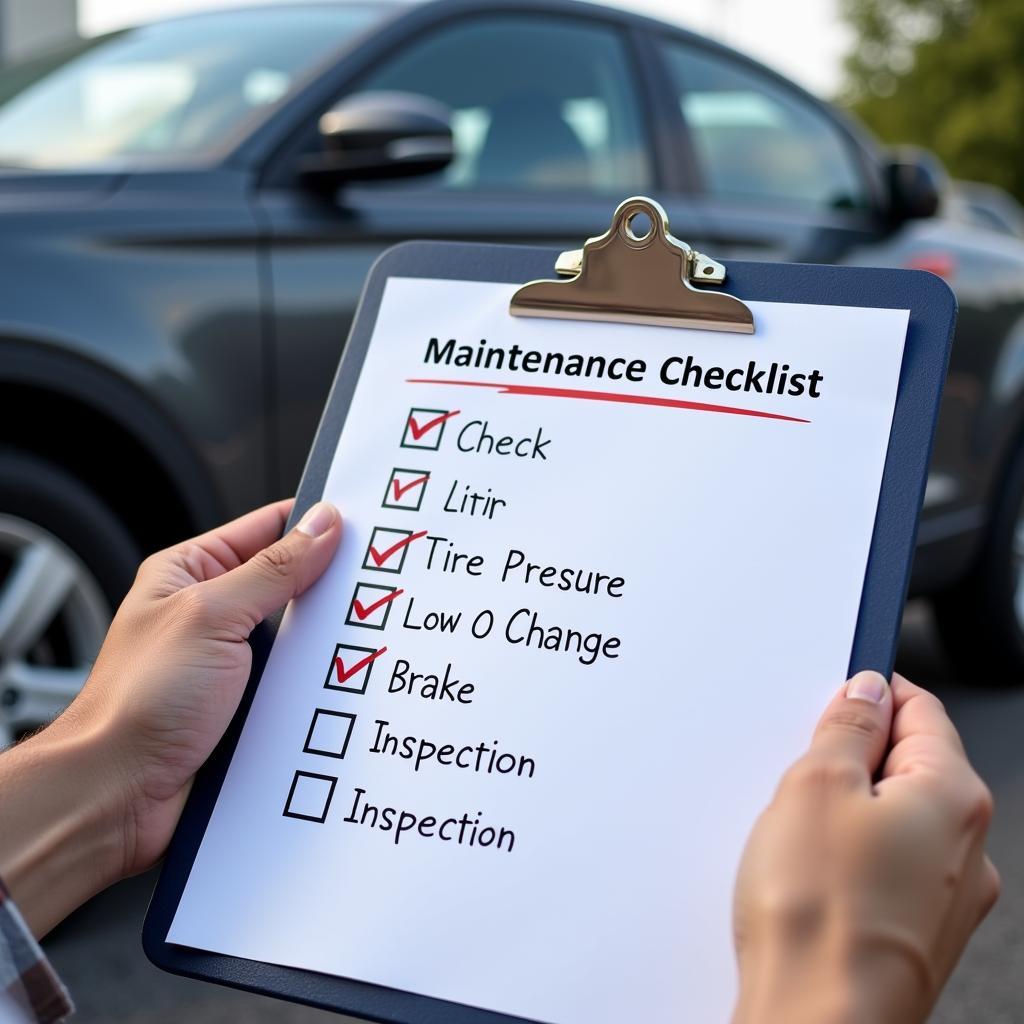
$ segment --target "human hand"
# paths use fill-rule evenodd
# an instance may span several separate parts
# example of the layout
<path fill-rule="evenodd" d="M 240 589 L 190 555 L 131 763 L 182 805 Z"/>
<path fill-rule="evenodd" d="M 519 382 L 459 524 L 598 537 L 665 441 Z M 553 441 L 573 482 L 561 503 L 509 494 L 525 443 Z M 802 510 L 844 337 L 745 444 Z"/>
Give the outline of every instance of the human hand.
<path fill-rule="evenodd" d="M 915 1024 L 925 1020 L 969 938 L 997 899 L 1000 879 L 983 849 L 992 813 L 992 797 L 967 760 L 960 738 L 938 699 L 898 675 L 890 688 L 878 673 L 863 672 L 854 677 L 826 708 L 807 753 L 786 773 L 771 804 L 755 825 L 742 859 L 735 891 L 734 928 L 741 987 L 733 1024 L 861 1024 Z"/>
<path fill-rule="evenodd" d="M 319 502 L 285 537 L 280 536 L 292 504 L 290 500 L 267 506 L 210 532 L 149 557 L 141 566 L 134 584 L 117 613 L 85 687 L 68 709 L 49 727 L 0 758 L 0 869 L 34 930 L 41 935 L 87 897 L 115 880 L 151 867 L 165 851 L 197 770 L 212 752 L 236 710 L 250 672 L 252 652 L 246 640 L 257 624 L 310 586 L 323 573 L 338 546 L 341 530 L 340 514 L 330 505 Z"/>

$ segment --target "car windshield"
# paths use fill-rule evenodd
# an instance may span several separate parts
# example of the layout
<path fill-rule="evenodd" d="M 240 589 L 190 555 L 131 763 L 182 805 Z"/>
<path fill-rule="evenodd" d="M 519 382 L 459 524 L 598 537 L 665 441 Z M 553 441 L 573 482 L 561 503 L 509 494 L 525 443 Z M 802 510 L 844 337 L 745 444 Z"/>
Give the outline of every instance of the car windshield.
<path fill-rule="evenodd" d="M 253 9 L 195 16 L 148 25 L 105 36 L 50 59 L 5 70 L 0 76 L 0 167 L 46 169 L 80 169 L 198 161 L 221 148 L 248 120 L 277 101 L 300 79 L 384 13 L 387 7 L 339 5 Z"/>

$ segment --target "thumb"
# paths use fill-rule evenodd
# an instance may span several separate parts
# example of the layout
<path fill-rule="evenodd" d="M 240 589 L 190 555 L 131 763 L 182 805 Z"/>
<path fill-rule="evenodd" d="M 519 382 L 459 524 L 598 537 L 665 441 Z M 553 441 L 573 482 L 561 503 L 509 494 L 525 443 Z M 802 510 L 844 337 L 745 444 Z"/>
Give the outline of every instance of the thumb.
<path fill-rule="evenodd" d="M 832 761 L 854 766 L 868 783 L 880 767 L 889 744 L 893 712 L 893 701 L 890 687 L 884 676 L 874 671 L 862 671 L 853 676 L 830 703 L 819 722 L 814 735 L 809 753 L 812 757 L 819 756 Z"/>
<path fill-rule="evenodd" d="M 243 564 L 216 578 L 197 585 L 205 591 L 204 597 L 215 616 L 243 627 L 246 636 L 258 623 L 283 607 L 290 600 L 303 592 L 322 575 L 336 551 L 341 535 L 341 517 L 336 508 L 327 502 L 319 502 L 310 507 L 297 525 L 273 544 L 259 551 Z"/>

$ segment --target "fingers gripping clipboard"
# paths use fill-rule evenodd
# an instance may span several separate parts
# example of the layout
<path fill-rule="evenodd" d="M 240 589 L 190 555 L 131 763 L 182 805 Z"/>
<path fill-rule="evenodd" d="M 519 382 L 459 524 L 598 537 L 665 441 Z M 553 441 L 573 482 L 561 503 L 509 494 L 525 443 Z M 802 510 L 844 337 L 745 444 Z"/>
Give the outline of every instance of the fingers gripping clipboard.
<path fill-rule="evenodd" d="M 147 954 L 165 970 L 399 1024 L 725 1019 L 735 992 L 729 918 L 732 877 L 744 838 L 784 766 L 800 752 L 824 700 L 853 670 L 891 670 L 955 316 L 953 293 L 933 275 L 912 271 L 717 262 L 671 237 L 662 208 L 640 197 L 621 204 L 608 231 L 574 251 L 412 242 L 387 251 L 372 269 L 300 488 L 293 519 L 322 496 L 342 507 L 346 535 L 324 579 L 254 637 L 254 671 L 236 721 L 197 782 L 165 863 L 143 932 Z"/>

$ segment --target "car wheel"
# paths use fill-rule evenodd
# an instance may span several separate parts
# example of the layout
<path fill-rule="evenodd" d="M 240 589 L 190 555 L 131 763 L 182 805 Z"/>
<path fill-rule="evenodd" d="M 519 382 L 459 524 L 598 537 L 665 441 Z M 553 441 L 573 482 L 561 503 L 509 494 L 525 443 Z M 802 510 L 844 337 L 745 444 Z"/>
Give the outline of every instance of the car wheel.
<path fill-rule="evenodd" d="M 973 569 L 960 584 L 934 597 L 932 601 L 943 646 L 960 674 L 969 682 L 998 685 L 1024 685 L 1024 446 L 1023 442 L 1018 448 L 997 500 L 980 555 Z"/>
<path fill-rule="evenodd" d="M 17 452 L 0 451 L 0 749 L 52 719 L 74 698 L 83 685 L 111 621 L 113 611 L 130 584 L 139 556 L 132 537 L 116 517 L 94 494 L 63 469 L 38 458 Z"/>

